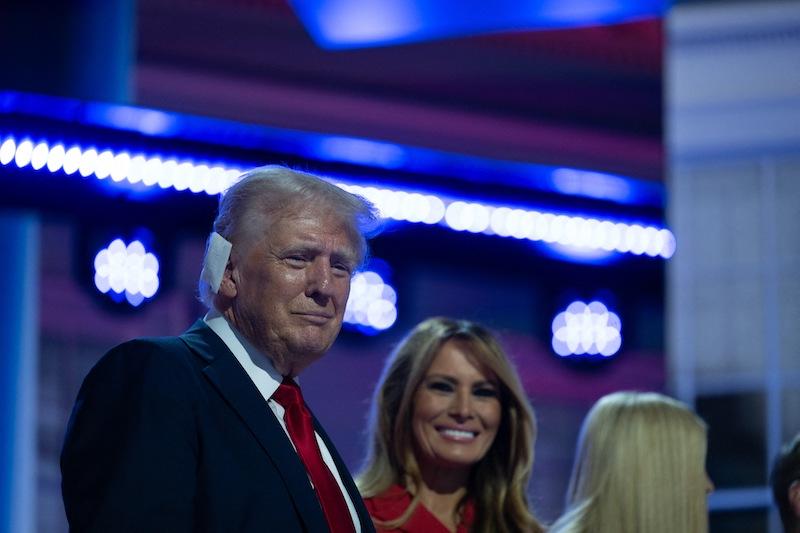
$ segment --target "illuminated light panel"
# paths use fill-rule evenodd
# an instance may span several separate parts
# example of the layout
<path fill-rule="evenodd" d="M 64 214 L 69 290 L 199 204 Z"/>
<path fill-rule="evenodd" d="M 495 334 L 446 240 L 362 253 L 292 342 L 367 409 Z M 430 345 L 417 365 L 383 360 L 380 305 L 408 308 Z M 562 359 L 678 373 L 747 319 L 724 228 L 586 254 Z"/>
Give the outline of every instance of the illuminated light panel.
<path fill-rule="evenodd" d="M 561 357 L 592 357 L 607 358 L 613 356 L 620 349 L 622 340 L 621 333 L 621 322 L 618 315 L 610 311 L 602 302 L 594 301 L 588 304 L 581 301 L 574 301 L 562 312 L 558 313 L 552 323 L 552 339 L 551 343 L 554 351 Z"/>
<path fill-rule="evenodd" d="M 110 292 L 123 296 L 132 306 L 138 306 L 146 299 L 153 298 L 159 287 L 159 280 L 158 276 L 159 266 L 157 258 L 151 253 L 146 251 L 144 246 L 140 241 L 136 240 L 126 245 L 123 240 L 118 238 L 112 241 L 107 248 L 100 250 L 94 260 L 94 283 L 98 290 L 105 294 Z"/>
<path fill-rule="evenodd" d="M 340 187 L 371 200 L 383 218 L 413 223 L 440 224 L 451 229 L 545 243 L 579 250 L 624 253 L 641 256 L 669 258 L 676 252 L 675 236 L 667 229 L 647 225 L 567 215 L 512 206 L 491 205 L 416 191 L 407 191 L 378 187 L 336 183 Z M 242 167 L 219 164 L 213 166 L 189 160 L 111 150 L 60 144 L 50 146 L 46 141 L 34 142 L 26 138 L 18 142 L 12 136 L 0 137 L 0 164 L 7 165 L 13 162 L 20 168 L 28 166 L 37 171 L 62 172 L 69 176 L 79 172 L 81 176 L 126 183 L 213 195 L 220 194 L 233 184 L 244 171 Z"/>
<path fill-rule="evenodd" d="M 0 164 L 7 165 L 13 162 L 20 168 L 29 166 L 36 171 L 44 170 L 54 173 L 61 171 L 68 175 L 78 174 L 83 177 L 94 177 L 100 180 L 109 179 L 114 182 L 140 183 L 146 186 L 156 185 L 165 189 L 172 188 L 179 191 L 185 190 L 212 195 L 220 194 L 234 183 L 244 170 L 238 167 L 217 165 L 211 166 L 185 159 L 165 159 L 155 156 L 88 147 L 72 144 L 67 148 L 61 143 L 51 145 L 44 140 L 35 144 L 27 137 L 18 143 L 12 136 L 0 138 Z"/>
<path fill-rule="evenodd" d="M 388 284 L 382 278 L 378 273 L 371 271 L 355 273 L 351 283 L 350 293 L 346 307 L 344 318 L 344 322 L 376 332 L 388 329 L 394 324 L 397 318 L 397 298 L 396 291 Z"/>
<path fill-rule="evenodd" d="M 676 245 L 674 235 L 668 230 L 662 228 L 532 210 L 445 199 L 436 196 L 398 191 L 387 189 L 337 183 L 343 189 L 362 196 L 374 204 L 384 218 L 431 224 L 443 224 L 453 230 L 487 234 L 584 249 L 668 258 L 674 254 Z"/>

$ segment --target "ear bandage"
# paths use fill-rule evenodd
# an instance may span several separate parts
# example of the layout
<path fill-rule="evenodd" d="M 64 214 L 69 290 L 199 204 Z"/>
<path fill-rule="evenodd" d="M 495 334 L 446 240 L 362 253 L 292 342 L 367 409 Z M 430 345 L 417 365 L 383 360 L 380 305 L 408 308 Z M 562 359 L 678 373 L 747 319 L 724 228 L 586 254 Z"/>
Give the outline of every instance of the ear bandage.
<path fill-rule="evenodd" d="M 207 251 L 201 273 L 201 279 L 208 284 L 212 293 L 217 294 L 229 259 L 232 246 L 233 244 L 216 232 L 212 232 L 209 239 Z"/>

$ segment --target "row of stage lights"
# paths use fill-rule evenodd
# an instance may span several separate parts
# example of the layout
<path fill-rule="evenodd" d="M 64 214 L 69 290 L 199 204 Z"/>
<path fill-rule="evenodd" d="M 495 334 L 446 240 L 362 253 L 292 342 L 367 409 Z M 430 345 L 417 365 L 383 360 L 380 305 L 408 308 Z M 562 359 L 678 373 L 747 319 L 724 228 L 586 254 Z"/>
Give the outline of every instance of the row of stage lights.
<path fill-rule="evenodd" d="M 443 196 L 385 188 L 369 187 L 337 182 L 344 189 L 363 196 L 373 202 L 384 218 L 413 223 L 440 224 L 456 231 L 465 231 L 584 249 L 668 258 L 674 254 L 676 245 L 674 235 L 666 229 L 644 224 L 634 224 L 507 206 L 470 202 Z M 85 149 L 77 145 L 66 146 L 60 143 L 52 145 L 45 141 L 35 143 L 28 138 L 17 142 L 13 136 L 0 137 L 0 164 L 48 171 L 114 181 L 213 195 L 220 194 L 236 181 L 244 169 L 223 164 L 209 165 L 185 159 L 167 158 L 109 150 Z"/>

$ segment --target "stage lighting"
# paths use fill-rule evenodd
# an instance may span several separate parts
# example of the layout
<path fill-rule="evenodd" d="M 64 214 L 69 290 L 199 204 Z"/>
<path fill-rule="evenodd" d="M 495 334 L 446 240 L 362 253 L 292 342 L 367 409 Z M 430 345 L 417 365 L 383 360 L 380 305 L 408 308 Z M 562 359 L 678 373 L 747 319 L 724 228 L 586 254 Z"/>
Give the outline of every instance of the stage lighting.
<path fill-rule="evenodd" d="M 552 323 L 552 339 L 551 343 L 554 351 L 561 357 L 602 359 L 611 357 L 621 348 L 621 322 L 618 315 L 608 310 L 605 304 L 598 301 L 593 301 L 588 304 L 581 301 L 575 301 L 555 317 Z"/>
<path fill-rule="evenodd" d="M 376 271 L 363 271 L 354 275 L 343 321 L 366 333 L 375 333 L 389 328 L 395 323 L 397 316 L 397 297 L 396 292 Z"/>
<path fill-rule="evenodd" d="M 555 256 L 591 262 L 600 251 L 668 258 L 675 253 L 675 237 L 669 230 L 642 223 L 611 220 L 530 209 L 523 206 L 501 205 L 420 191 L 359 185 L 331 179 L 341 188 L 366 198 L 374 204 L 383 218 L 410 223 L 439 224 L 456 231 L 464 231 L 542 243 L 552 246 Z M 238 166 L 197 162 L 187 158 L 171 157 L 72 145 L 65 152 L 62 143 L 50 148 L 46 140 L 35 143 L 28 138 L 17 143 L 13 136 L 0 137 L 0 164 L 6 165 L 13 161 L 20 169 L 29 166 L 35 171 L 64 172 L 67 176 L 78 172 L 81 176 L 132 184 L 212 195 L 220 194 L 236 181 L 244 170 Z M 579 171 L 558 174 L 563 183 L 583 183 Z M 592 182 L 597 190 L 601 175 L 597 174 Z"/>
<path fill-rule="evenodd" d="M 126 245 L 123 240 L 118 238 L 112 241 L 108 246 L 97 253 L 94 260 L 94 279 L 95 285 L 100 292 L 111 295 L 116 301 L 121 301 L 123 296 L 128 303 L 134 306 L 138 306 L 146 299 L 153 298 L 159 287 L 159 279 L 158 275 L 159 265 L 157 258 L 151 253 L 146 251 L 144 245 L 137 239 Z"/>

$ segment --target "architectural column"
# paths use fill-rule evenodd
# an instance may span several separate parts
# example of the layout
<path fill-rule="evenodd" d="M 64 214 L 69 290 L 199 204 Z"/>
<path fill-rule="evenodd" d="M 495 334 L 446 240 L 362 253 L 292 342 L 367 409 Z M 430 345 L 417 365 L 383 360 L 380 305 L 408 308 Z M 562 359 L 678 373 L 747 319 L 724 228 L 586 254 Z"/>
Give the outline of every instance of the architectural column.
<path fill-rule="evenodd" d="M 0 69 L 0 90 L 13 90 L 113 102 L 125 102 L 129 99 L 130 69 L 134 55 L 135 0 L 81 0 L 62 2 L 31 2 L 27 0 L 10 0 L 0 6 L 0 48 L 3 52 L 3 63 Z M 10 206 L 0 209 L 0 232 L 3 242 L 3 261 L 0 267 L 0 343 L 0 513 L 0 533 L 31 533 L 36 531 L 38 394 L 39 266 L 40 242 L 40 213 L 34 210 L 21 212 Z M 0 166 L 0 179 L 6 171 Z"/>

